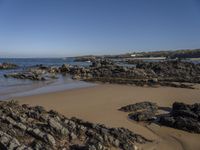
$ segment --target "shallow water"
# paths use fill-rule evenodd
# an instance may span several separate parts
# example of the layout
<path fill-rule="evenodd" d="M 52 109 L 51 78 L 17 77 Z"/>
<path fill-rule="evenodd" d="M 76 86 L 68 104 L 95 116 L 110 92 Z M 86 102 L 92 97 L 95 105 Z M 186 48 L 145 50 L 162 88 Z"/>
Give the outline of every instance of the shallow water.
<path fill-rule="evenodd" d="M 62 64 L 66 64 L 84 66 L 90 65 L 90 63 L 84 62 L 74 62 L 74 58 L 68 58 L 64 59 L 60 58 L 51 58 L 53 59 L 41 58 L 30 58 L 32 59 L 25 58 L 21 59 L 17 58 L 7 58 L 9 59 L 2 58 L 4 59 L 0 59 L 0 63 L 6 62 L 13 63 L 19 65 L 19 68 L 10 70 L 0 70 L 0 100 L 10 99 L 17 96 L 24 96 L 36 94 L 58 91 L 68 89 L 79 88 L 83 87 L 94 86 L 94 84 L 84 82 L 80 81 L 76 81 L 72 80 L 70 76 L 65 76 L 59 75 L 58 78 L 50 81 L 35 81 L 18 79 L 10 78 L 5 78 L 4 75 L 9 73 L 22 71 L 28 67 L 34 66 L 40 64 L 47 66 L 61 66 Z"/>

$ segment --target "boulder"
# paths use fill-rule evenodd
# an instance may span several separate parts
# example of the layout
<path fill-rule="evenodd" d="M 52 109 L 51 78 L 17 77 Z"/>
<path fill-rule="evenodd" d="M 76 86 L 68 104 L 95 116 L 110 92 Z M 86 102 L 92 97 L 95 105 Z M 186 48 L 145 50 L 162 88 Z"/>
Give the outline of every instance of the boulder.
<path fill-rule="evenodd" d="M 157 112 L 158 108 L 157 104 L 155 103 L 150 102 L 146 101 L 144 102 L 143 102 L 132 104 L 122 107 L 119 109 L 120 111 L 129 112 L 143 111 L 146 110 L 150 112 Z"/>
<path fill-rule="evenodd" d="M 174 104 L 173 102 L 172 112 L 171 110 L 170 114 L 161 116 L 159 120 L 159 123 L 163 125 L 168 126 L 179 129 L 187 131 L 196 133 L 200 133 L 200 114 L 199 112 L 200 108 L 200 104 L 194 104 L 192 105 L 176 102 Z"/>

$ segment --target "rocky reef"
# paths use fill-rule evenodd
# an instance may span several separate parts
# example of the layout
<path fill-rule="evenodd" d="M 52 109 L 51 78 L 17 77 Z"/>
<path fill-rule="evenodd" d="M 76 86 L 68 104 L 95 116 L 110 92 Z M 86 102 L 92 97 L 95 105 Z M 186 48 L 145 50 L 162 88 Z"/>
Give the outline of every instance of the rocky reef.
<path fill-rule="evenodd" d="M 147 70 L 151 70 L 152 73 L 159 78 L 164 81 L 183 82 L 196 83 L 200 83 L 200 64 L 195 64 L 191 62 L 181 61 L 175 60 L 177 61 L 172 61 L 154 62 L 140 62 L 136 64 L 136 68 Z"/>
<path fill-rule="evenodd" d="M 119 109 L 121 111 L 129 112 L 129 118 L 136 121 L 146 121 L 150 123 L 154 123 L 182 130 L 195 133 L 200 133 L 200 104 L 196 103 L 191 105 L 186 104 L 177 102 L 174 102 L 171 111 L 168 113 L 163 114 L 158 112 L 159 109 L 162 109 L 162 107 L 158 107 L 155 103 L 147 102 L 140 102 L 142 103 L 138 103 L 125 106 Z"/>
<path fill-rule="evenodd" d="M 114 83 L 121 84 L 133 84 L 139 86 L 167 86 L 185 88 L 194 88 L 193 85 L 195 83 L 200 83 L 200 64 L 195 64 L 191 62 L 181 61 L 172 61 L 152 62 L 134 61 L 133 67 L 127 66 L 124 64 L 120 65 L 114 61 L 109 59 L 93 59 L 92 65 L 83 67 L 84 66 L 75 66 L 64 64 L 59 67 L 48 67 L 41 65 L 39 65 L 26 71 L 18 73 L 10 74 L 5 75 L 5 77 L 12 77 L 22 79 L 40 80 L 44 80 L 52 75 L 55 77 L 58 74 L 70 74 L 74 80 L 82 80 L 92 82 Z"/>
<path fill-rule="evenodd" d="M 29 68 L 25 70 L 20 72 L 16 72 L 7 74 L 4 74 L 4 77 L 7 78 L 25 79 L 36 81 L 43 81 L 51 79 L 54 79 L 58 77 L 56 75 L 59 71 L 57 67 L 48 67 L 41 65 L 37 65 L 37 66 Z"/>
<path fill-rule="evenodd" d="M 105 59 L 96 61 L 89 67 L 80 67 L 72 68 L 68 73 L 72 74 L 74 79 L 79 79 L 87 81 L 96 81 L 112 83 L 123 84 L 134 84 L 140 86 L 148 85 L 149 86 L 157 86 L 155 85 L 168 86 L 186 88 L 193 88 L 191 83 L 200 83 L 200 65 L 191 63 L 192 62 L 175 61 L 153 62 L 139 62 L 135 64 L 135 67 L 130 67 L 119 65 L 114 62 L 110 60 Z"/>
<path fill-rule="evenodd" d="M 80 150 L 106 150 L 112 148 L 127 150 L 132 150 L 137 149 L 136 143 L 140 143 L 151 142 L 140 135 L 136 134 L 129 130 L 124 128 L 109 128 L 103 125 L 99 124 L 95 124 L 88 122 L 75 118 L 67 118 L 59 113 L 52 110 L 46 111 L 43 107 L 39 106 L 31 107 L 27 105 L 20 105 L 13 101 L 8 102 L 0 102 L 0 149 L 11 150 L 49 150 L 53 149 Z"/>
<path fill-rule="evenodd" d="M 2 63 L 2 65 L 0 62 L 0 69 L 14 69 L 18 67 L 18 65 L 11 63 L 4 63 L 6 62 Z"/>

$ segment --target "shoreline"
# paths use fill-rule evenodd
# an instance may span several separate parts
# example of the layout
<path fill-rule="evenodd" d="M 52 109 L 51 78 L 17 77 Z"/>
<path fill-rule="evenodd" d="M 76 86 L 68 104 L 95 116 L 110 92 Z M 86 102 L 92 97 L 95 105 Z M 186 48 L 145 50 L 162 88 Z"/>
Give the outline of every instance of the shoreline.
<path fill-rule="evenodd" d="M 169 149 L 198 149 L 200 146 L 199 139 L 200 141 L 200 135 L 194 134 L 179 130 L 162 126 L 159 126 L 154 124 L 148 125 L 134 122 L 127 119 L 127 113 L 122 112 L 118 111 L 119 108 L 128 104 L 137 102 L 146 101 L 156 102 L 160 106 L 170 106 L 175 101 L 179 101 L 190 104 L 197 102 L 200 97 L 200 89 L 187 89 L 167 87 L 160 87 L 156 88 L 148 87 L 141 87 L 126 85 L 101 84 L 93 87 L 88 87 L 76 89 L 67 90 L 44 94 L 34 95 L 33 96 L 17 97 L 16 100 L 21 104 L 28 104 L 33 106 L 38 105 L 44 106 L 48 110 L 52 109 L 55 110 L 69 118 L 72 117 L 76 117 L 90 122 L 104 124 L 109 127 L 124 127 L 129 129 L 134 132 L 142 135 L 154 141 L 153 143 L 149 143 L 141 146 L 145 149 L 153 149 L 153 148 L 166 150 Z"/>
<path fill-rule="evenodd" d="M 41 82 L 33 83 L 30 85 L 26 84 L 28 85 L 13 86 L 2 89 L 3 91 L 0 92 L 0 100 L 5 101 L 11 100 L 12 99 L 16 97 L 34 96 L 35 95 L 45 94 L 63 91 L 68 90 L 70 90 L 82 88 L 92 87 L 97 85 L 96 83 L 92 83 L 81 81 L 76 81 L 70 80 L 72 81 L 68 81 L 65 83 L 59 83 L 59 81 L 50 81 L 45 83 Z"/>

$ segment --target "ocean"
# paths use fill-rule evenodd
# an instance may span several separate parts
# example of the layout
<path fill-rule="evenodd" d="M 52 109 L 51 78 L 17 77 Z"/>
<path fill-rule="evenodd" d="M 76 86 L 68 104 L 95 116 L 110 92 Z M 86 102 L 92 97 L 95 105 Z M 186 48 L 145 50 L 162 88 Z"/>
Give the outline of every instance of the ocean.
<path fill-rule="evenodd" d="M 75 62 L 73 57 L 69 58 L 0 58 L 0 63 L 7 62 L 16 64 L 20 67 L 19 68 L 10 70 L 0 70 L 0 100 L 4 100 L 11 99 L 14 97 L 19 96 L 26 96 L 30 95 L 39 94 L 50 92 L 63 91 L 61 90 L 77 88 L 94 86 L 96 84 L 79 81 L 72 80 L 70 76 L 65 76 L 59 75 L 58 77 L 60 78 L 49 81 L 39 81 L 23 80 L 11 78 L 6 78 L 5 79 L 4 74 L 21 71 L 26 69 L 28 67 L 34 66 L 40 64 L 47 66 L 61 66 L 62 64 L 66 64 L 84 66 L 90 65 L 90 63 L 86 62 Z"/>

